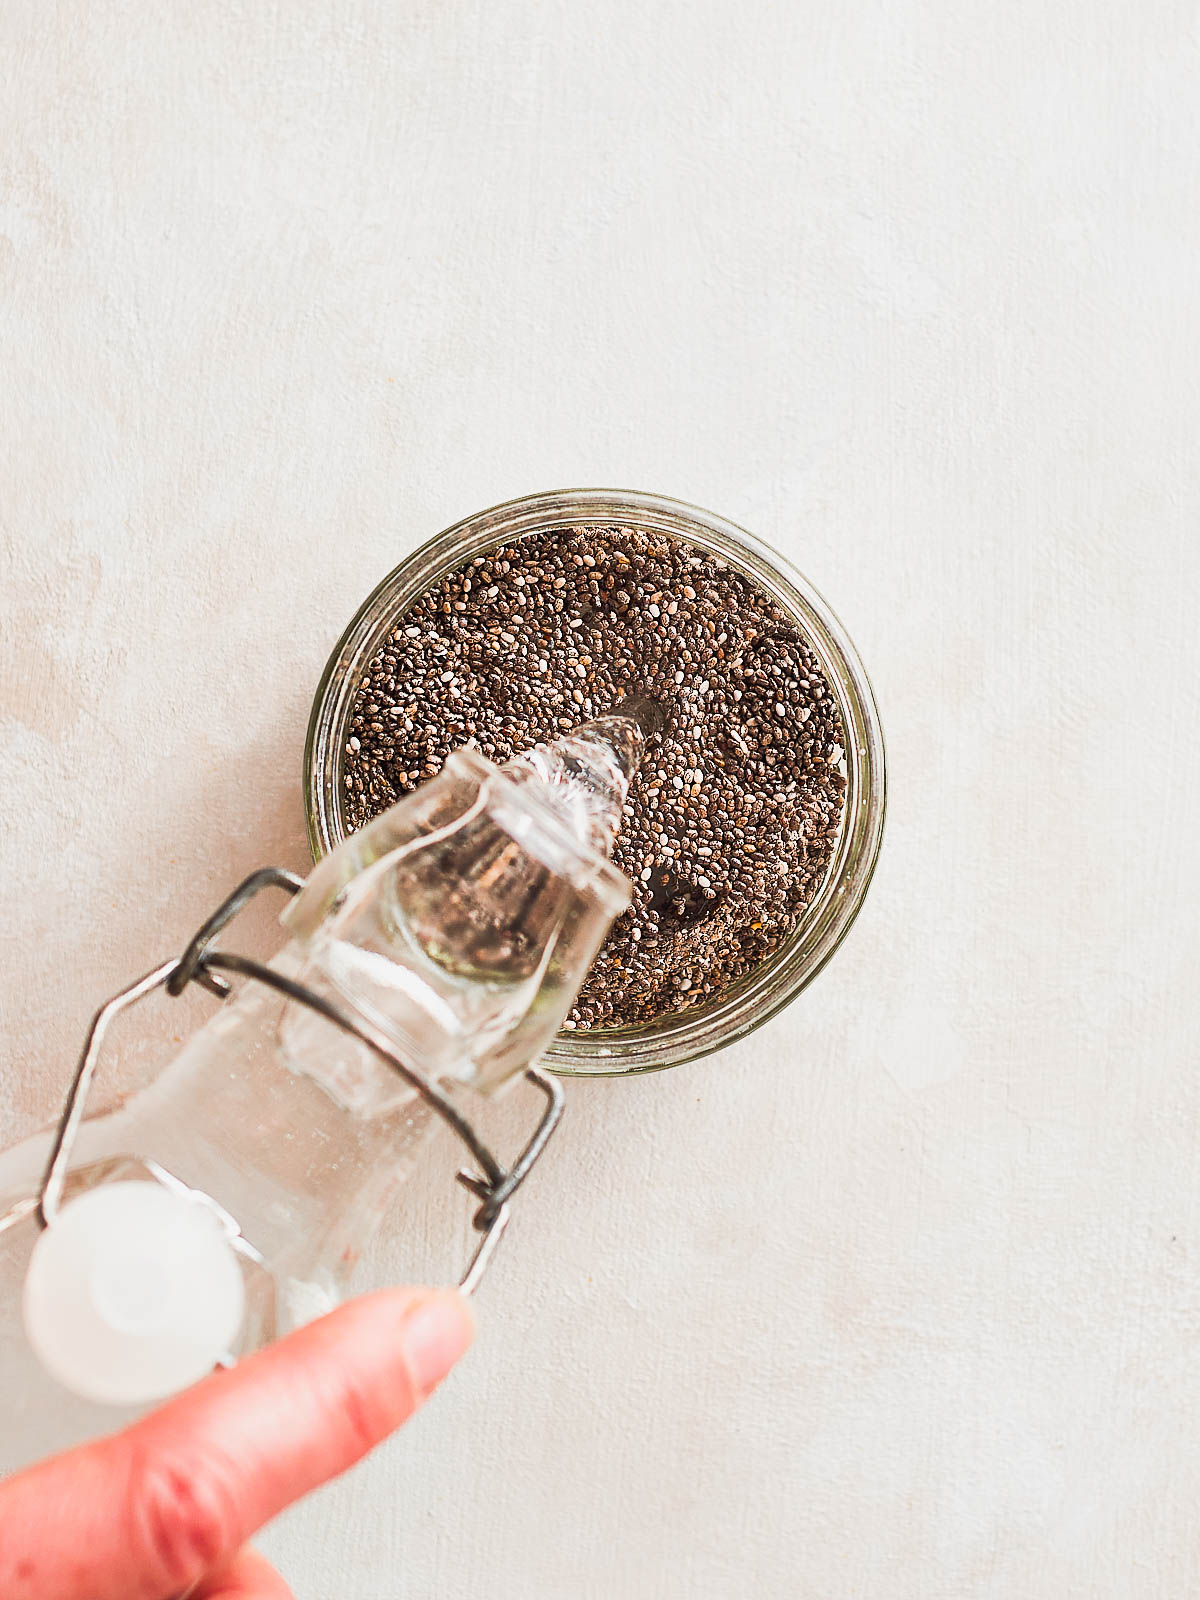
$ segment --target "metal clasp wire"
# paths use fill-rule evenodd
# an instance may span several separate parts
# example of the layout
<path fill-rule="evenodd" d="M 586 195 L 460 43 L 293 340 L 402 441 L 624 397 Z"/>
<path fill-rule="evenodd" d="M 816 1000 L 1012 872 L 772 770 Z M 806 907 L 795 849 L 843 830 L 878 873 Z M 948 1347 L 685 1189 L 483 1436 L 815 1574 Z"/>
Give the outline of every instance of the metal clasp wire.
<path fill-rule="evenodd" d="M 37 1199 L 36 1212 L 39 1226 L 45 1228 L 55 1221 L 107 1028 L 117 1015 L 162 986 L 175 997 L 192 981 L 224 1000 L 233 988 L 223 973 L 236 974 L 267 985 L 289 999 L 312 1009 L 366 1045 L 408 1084 L 465 1144 L 479 1171 L 460 1170 L 456 1180 L 480 1199 L 471 1223 L 481 1237 L 458 1287 L 464 1295 L 474 1293 L 510 1218 L 510 1201 L 543 1151 L 563 1112 L 563 1091 L 558 1081 L 537 1068 L 528 1068 L 523 1076 L 544 1095 L 547 1104 L 534 1132 L 510 1168 L 504 1168 L 449 1096 L 397 1056 L 385 1036 L 368 1022 L 271 967 L 240 954 L 212 949 L 211 942 L 262 889 L 278 888 L 293 896 L 304 886 L 302 878 L 284 869 L 263 868 L 248 876 L 201 926 L 180 957 L 165 962 L 107 1001 L 94 1015 L 57 1129 Z"/>

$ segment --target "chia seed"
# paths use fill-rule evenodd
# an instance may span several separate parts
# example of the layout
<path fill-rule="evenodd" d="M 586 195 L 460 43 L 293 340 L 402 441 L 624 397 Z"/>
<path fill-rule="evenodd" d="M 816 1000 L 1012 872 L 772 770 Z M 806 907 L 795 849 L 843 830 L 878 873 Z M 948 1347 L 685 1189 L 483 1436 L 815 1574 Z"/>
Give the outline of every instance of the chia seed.
<path fill-rule="evenodd" d="M 837 703 L 817 659 L 794 622 L 755 583 L 719 558 L 661 534 L 630 527 L 549 529 L 481 555 L 440 580 L 404 613 L 363 674 L 352 704 L 343 764 L 347 821 L 358 829 L 438 770 L 454 749 L 469 743 L 498 763 L 615 708 L 628 694 L 649 697 L 663 706 L 667 726 L 652 738 L 631 790 L 613 858 L 635 885 L 632 908 L 615 923 L 581 990 L 567 1024 L 580 1029 L 635 1025 L 710 1002 L 769 959 L 791 937 L 824 879 L 839 834 L 844 804 L 844 734 Z"/>

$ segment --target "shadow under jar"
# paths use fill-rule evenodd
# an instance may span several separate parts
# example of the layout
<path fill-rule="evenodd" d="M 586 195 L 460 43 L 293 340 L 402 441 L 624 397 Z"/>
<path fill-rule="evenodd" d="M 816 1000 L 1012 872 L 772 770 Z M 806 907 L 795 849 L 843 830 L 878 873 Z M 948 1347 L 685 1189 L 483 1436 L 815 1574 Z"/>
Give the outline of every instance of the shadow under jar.
<path fill-rule="evenodd" d="M 353 829 L 345 784 L 347 748 L 356 699 L 368 667 L 413 606 L 444 578 L 494 550 L 556 533 L 631 529 L 661 537 L 724 563 L 769 599 L 794 627 L 819 666 L 825 688 L 834 697 L 841 724 L 845 789 L 840 824 L 824 875 L 794 928 L 760 964 L 698 1003 L 635 1025 L 597 1027 L 560 1032 L 543 1061 L 549 1069 L 568 1075 L 614 1075 L 666 1068 L 724 1047 L 768 1020 L 814 978 L 844 938 L 865 896 L 878 855 L 885 810 L 885 760 L 881 726 L 869 680 L 848 635 L 821 597 L 784 559 L 740 528 L 703 510 L 663 497 L 624 491 L 572 490 L 527 497 L 478 513 L 441 533 L 403 561 L 367 598 L 339 641 L 322 674 L 310 719 L 305 756 L 305 799 L 312 852 L 317 859 Z"/>

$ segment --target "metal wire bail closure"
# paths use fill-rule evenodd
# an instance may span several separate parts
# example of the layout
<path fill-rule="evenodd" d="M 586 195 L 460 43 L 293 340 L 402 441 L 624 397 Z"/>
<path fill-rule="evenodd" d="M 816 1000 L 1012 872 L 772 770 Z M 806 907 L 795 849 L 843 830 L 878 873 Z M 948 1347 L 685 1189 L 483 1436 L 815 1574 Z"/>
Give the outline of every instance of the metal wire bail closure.
<path fill-rule="evenodd" d="M 176 997 L 193 981 L 223 1000 L 233 991 L 226 972 L 262 983 L 319 1014 L 363 1043 L 404 1080 L 462 1141 L 479 1171 L 460 1170 L 456 1179 L 481 1201 L 471 1221 L 480 1239 L 458 1286 L 462 1294 L 471 1295 L 481 1280 L 510 1217 L 510 1200 L 537 1160 L 562 1116 L 564 1094 L 558 1081 L 536 1068 L 528 1068 L 523 1076 L 545 1096 L 546 1107 L 530 1139 L 508 1170 L 503 1167 L 455 1104 L 436 1086 L 397 1056 L 385 1036 L 366 1021 L 265 964 L 239 954 L 211 949 L 212 941 L 255 896 L 266 888 L 278 888 L 293 896 L 304 886 L 302 878 L 284 869 L 268 867 L 249 875 L 199 928 L 181 956 L 165 962 L 105 1002 L 93 1018 L 57 1129 L 37 1198 L 36 1213 L 40 1228 L 51 1226 L 57 1216 L 74 1146 L 97 1068 L 104 1037 L 113 1018 L 159 988 Z"/>

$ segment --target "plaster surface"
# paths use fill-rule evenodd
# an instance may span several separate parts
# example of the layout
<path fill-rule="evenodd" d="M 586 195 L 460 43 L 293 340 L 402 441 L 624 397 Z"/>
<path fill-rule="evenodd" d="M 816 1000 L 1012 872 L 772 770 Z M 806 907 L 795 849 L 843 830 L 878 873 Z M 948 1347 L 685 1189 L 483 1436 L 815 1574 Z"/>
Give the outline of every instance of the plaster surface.
<path fill-rule="evenodd" d="M 1178 1600 L 1200 1593 L 1196 973 L 1200 334 L 1200 14 L 1190 0 L 963 3 L 492 0 L 5 4 L 0 9 L 0 498 L 4 620 L 0 633 L 1 1135 L 14 1138 L 54 1112 L 96 1001 L 175 949 L 226 888 L 259 862 L 306 863 L 298 777 L 307 708 L 327 651 L 364 594 L 408 550 L 457 517 L 512 495 L 578 482 L 659 490 L 714 508 L 783 549 L 841 613 L 874 677 L 890 745 L 891 811 L 876 883 L 849 941 L 811 990 L 755 1037 L 718 1057 L 641 1082 L 579 1084 L 482 1296 L 479 1347 L 426 1415 L 361 1469 L 284 1517 L 262 1541 L 304 1600 L 490 1595 L 535 1600 Z M 411 1189 L 371 1267 L 382 1278 L 451 1269 L 466 1244 L 447 1159 Z M 144 1077 L 158 1048 L 125 1035 L 110 1069 L 114 1087 Z M 523 1106 L 496 1113 L 515 1140 Z"/>

